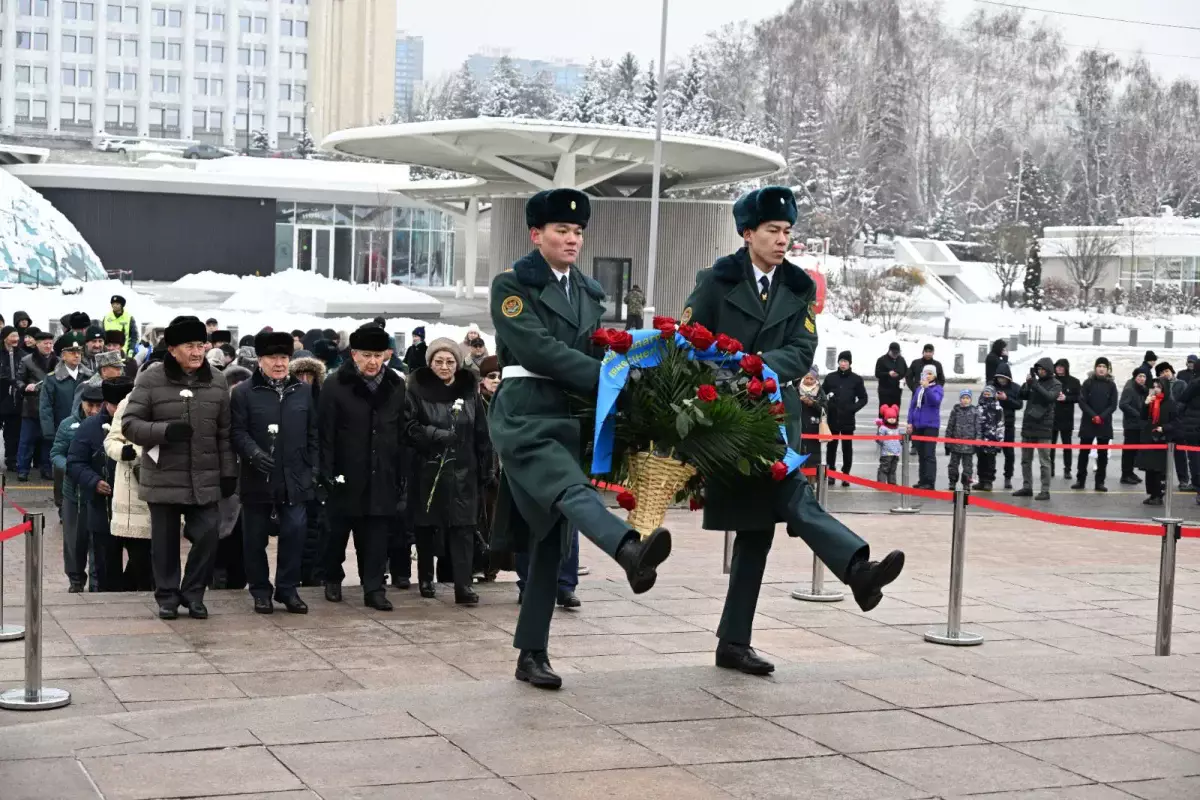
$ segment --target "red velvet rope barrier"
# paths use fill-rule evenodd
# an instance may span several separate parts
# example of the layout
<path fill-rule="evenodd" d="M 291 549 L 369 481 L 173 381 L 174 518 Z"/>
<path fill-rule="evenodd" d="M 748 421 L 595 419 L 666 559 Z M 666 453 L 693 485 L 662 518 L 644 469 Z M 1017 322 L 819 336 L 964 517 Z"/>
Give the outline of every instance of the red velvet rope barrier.
<path fill-rule="evenodd" d="M 16 537 L 31 530 L 31 522 L 24 522 L 22 523 L 0 531 L 0 543 Z"/>
<path fill-rule="evenodd" d="M 0 489 L 0 495 L 19 513 L 23 515 L 28 513 L 25 509 L 12 500 L 8 493 L 2 489 Z"/>
<path fill-rule="evenodd" d="M 1162 444 L 1057 444 L 1026 442 L 1013 442 L 957 439 L 914 435 L 910 437 L 912 442 L 930 442 L 935 443 L 1022 449 L 1085 450 L 1166 450 L 1168 445 Z M 805 440 L 832 441 L 895 441 L 904 439 L 899 435 L 878 436 L 874 435 L 804 434 L 801 438 Z M 1194 448 L 1178 445 L 1175 449 L 1200 452 L 1200 448 Z"/>

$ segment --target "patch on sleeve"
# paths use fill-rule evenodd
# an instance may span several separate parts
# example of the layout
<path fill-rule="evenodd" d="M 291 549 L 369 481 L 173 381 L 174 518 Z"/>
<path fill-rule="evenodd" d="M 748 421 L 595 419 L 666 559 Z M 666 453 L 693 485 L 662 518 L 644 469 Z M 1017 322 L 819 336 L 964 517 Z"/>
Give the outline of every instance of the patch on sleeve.
<path fill-rule="evenodd" d="M 805 329 L 811 334 L 816 334 L 816 328 L 814 319 L 809 315 L 805 320 L 804 325 Z"/>
<path fill-rule="evenodd" d="M 504 316 L 508 318 L 514 318 L 521 314 L 523 310 L 523 302 L 521 298 L 517 296 L 509 296 L 503 300 L 501 307 L 501 311 Z"/>
<path fill-rule="evenodd" d="M 681 316 L 680 321 L 681 324 L 689 324 L 693 314 L 693 309 L 689 306 L 684 309 Z"/>

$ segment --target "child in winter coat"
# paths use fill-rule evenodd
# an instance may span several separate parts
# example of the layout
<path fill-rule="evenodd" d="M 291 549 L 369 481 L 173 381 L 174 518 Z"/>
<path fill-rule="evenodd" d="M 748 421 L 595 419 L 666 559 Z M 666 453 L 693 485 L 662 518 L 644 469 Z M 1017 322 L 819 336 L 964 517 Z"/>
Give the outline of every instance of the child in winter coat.
<path fill-rule="evenodd" d="M 959 403 L 951 411 L 944 436 L 949 439 L 978 440 L 980 431 L 980 418 L 979 409 L 972 404 L 973 395 L 970 389 L 963 389 L 959 395 Z M 951 491 L 960 480 L 960 466 L 962 486 L 965 490 L 970 491 L 974 472 L 973 465 L 975 446 L 964 444 L 948 444 L 945 451 L 949 457 L 948 473 Z"/>
<path fill-rule="evenodd" d="M 998 398 L 996 388 L 989 384 L 981 393 L 979 407 L 979 439 L 991 442 L 1003 442 L 1005 437 L 1005 411 Z M 996 473 L 996 460 L 1001 448 L 998 446 L 994 447 L 976 446 L 979 483 L 972 488 L 978 491 L 992 491 Z"/>
<path fill-rule="evenodd" d="M 896 471 L 902 448 L 902 442 L 898 440 L 881 440 L 877 442 L 879 449 L 879 464 L 876 481 L 882 483 L 897 485 Z M 903 433 L 898 426 L 899 404 L 881 406 L 880 411 L 881 417 L 875 421 L 878 436 L 893 436 Z"/>

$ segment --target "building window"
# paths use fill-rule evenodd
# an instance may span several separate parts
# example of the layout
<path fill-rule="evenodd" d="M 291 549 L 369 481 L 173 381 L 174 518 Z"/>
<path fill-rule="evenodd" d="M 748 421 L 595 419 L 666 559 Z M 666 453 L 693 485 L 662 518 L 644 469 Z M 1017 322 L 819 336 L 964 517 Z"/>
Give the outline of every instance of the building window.
<path fill-rule="evenodd" d="M 72 53 L 76 52 L 77 44 L 77 39 L 75 35 L 64 34 L 62 38 L 62 44 L 64 52 L 68 52 Z"/>
<path fill-rule="evenodd" d="M 110 124 L 114 125 L 119 124 L 119 106 L 115 105 L 105 105 L 105 116 L 104 120 L 106 124 Z"/>
<path fill-rule="evenodd" d="M 78 86 L 81 88 L 88 88 L 92 86 L 92 70 L 88 69 L 80 69 L 77 76 L 78 80 Z"/>
<path fill-rule="evenodd" d="M 16 47 L 20 50 L 28 50 L 32 49 L 32 37 L 29 31 L 16 31 Z"/>
<path fill-rule="evenodd" d="M 73 102 L 63 101 L 60 104 L 60 119 L 67 121 L 74 121 L 75 111 L 75 105 Z"/>
<path fill-rule="evenodd" d="M 76 103 L 76 119 L 80 122 L 91 122 L 91 109 L 92 107 L 90 103 L 81 103 Z"/>
<path fill-rule="evenodd" d="M 292 66 L 292 53 L 288 51 L 284 51 L 280 53 L 280 67 L 284 69 L 290 69 Z"/>
<path fill-rule="evenodd" d="M 203 96 L 207 96 L 207 79 L 203 78 L 195 78 L 194 90 L 197 95 Z"/>
<path fill-rule="evenodd" d="M 94 11 L 95 7 L 93 3 L 79 3 L 79 9 L 80 13 L 79 18 L 84 21 L 94 21 Z M 89 107 L 89 113 L 90 111 L 90 105 Z"/>
<path fill-rule="evenodd" d="M 180 94 L 180 89 L 181 79 L 179 75 L 172 74 L 167 76 L 167 86 L 166 91 L 170 94 Z"/>
<path fill-rule="evenodd" d="M 160 40 L 151 41 L 151 55 L 152 59 L 160 60 L 164 59 L 166 43 Z"/>
<path fill-rule="evenodd" d="M 121 41 L 119 37 L 108 37 L 106 40 L 107 53 L 110 58 L 119 58 L 121 55 Z"/>
<path fill-rule="evenodd" d="M 220 64 L 224 62 L 224 45 L 210 45 L 210 63 Z"/>
<path fill-rule="evenodd" d="M 17 99 L 15 106 L 15 113 L 17 118 L 24 119 L 29 119 L 29 111 L 30 101 L 26 99 Z"/>
<path fill-rule="evenodd" d="M 136 90 L 137 86 L 137 73 L 125 72 L 123 74 L 122 89 L 129 91 Z"/>
<path fill-rule="evenodd" d="M 139 20 L 139 8 L 135 5 L 128 5 L 124 7 L 123 19 L 126 23 L 137 24 Z"/>
<path fill-rule="evenodd" d="M 178 10 L 170 10 L 168 16 L 168 26 L 174 28 L 182 28 L 182 11 Z"/>
<path fill-rule="evenodd" d="M 31 105 L 31 118 L 35 120 L 42 120 L 46 119 L 47 113 L 47 102 L 44 100 L 34 100 Z"/>
<path fill-rule="evenodd" d="M 19 65 L 16 67 L 15 74 L 17 84 L 23 86 L 30 85 L 31 81 L 31 68 L 26 65 Z"/>
<path fill-rule="evenodd" d="M 254 17 L 253 24 L 254 32 L 258 34 L 264 34 L 266 31 L 266 19 L 262 17 Z"/>
<path fill-rule="evenodd" d="M 192 125 L 194 129 L 204 129 L 206 126 L 206 112 L 203 110 L 194 110 L 193 113 Z"/>
<path fill-rule="evenodd" d="M 213 96 L 223 96 L 223 79 L 212 78 L 214 79 L 210 79 L 210 94 Z"/>
<path fill-rule="evenodd" d="M 206 63 L 208 60 L 208 49 L 207 45 L 197 44 L 194 49 L 194 61 L 201 63 Z"/>
<path fill-rule="evenodd" d="M 238 48 L 238 64 L 242 66 L 250 66 L 250 48 Z"/>
<path fill-rule="evenodd" d="M 216 31 L 220 31 L 224 30 L 224 14 L 222 13 L 213 12 L 211 15 L 211 24 L 210 29 Z"/>
<path fill-rule="evenodd" d="M 161 74 L 156 73 L 151 75 L 151 90 L 154 92 L 162 92 L 164 88 L 165 78 L 166 77 Z"/>
<path fill-rule="evenodd" d="M 33 35 L 33 50 L 42 51 L 48 50 L 48 33 L 42 32 L 35 32 Z"/>
<path fill-rule="evenodd" d="M 236 112 L 234 119 L 234 127 L 238 130 L 244 130 L 246 127 L 247 116 L 245 112 Z"/>
<path fill-rule="evenodd" d="M 243 33 L 249 33 L 251 29 L 251 17 L 248 15 L 239 15 L 238 19 L 239 21 L 239 30 Z"/>
<path fill-rule="evenodd" d="M 176 129 L 180 127 L 180 113 L 179 109 L 166 109 L 165 120 L 166 127 Z"/>
<path fill-rule="evenodd" d="M 152 23 L 154 26 L 163 27 L 166 25 L 167 13 L 165 8 L 156 7 L 152 9 Z"/>
<path fill-rule="evenodd" d="M 293 20 L 287 19 L 282 19 L 280 22 L 280 31 L 282 36 L 293 36 Z"/>
<path fill-rule="evenodd" d="M 296 58 L 295 67 L 302 70 L 307 69 L 307 54 L 303 52 L 297 52 L 295 55 Z"/>
<path fill-rule="evenodd" d="M 94 40 L 92 36 L 80 36 L 78 42 L 78 52 L 81 54 L 93 54 Z"/>
<path fill-rule="evenodd" d="M 130 106 L 121 106 L 121 124 L 131 126 L 136 125 L 137 119 L 136 107 Z"/>
<path fill-rule="evenodd" d="M 63 2 L 63 15 L 64 19 L 74 20 L 77 19 L 78 13 L 78 6 L 76 2 Z"/>
<path fill-rule="evenodd" d="M 106 17 L 107 21 L 117 23 L 121 22 L 122 14 L 122 6 L 109 4 L 106 9 Z"/>
<path fill-rule="evenodd" d="M 297 20 L 295 26 L 296 36 L 301 37 L 307 37 L 308 29 L 308 23 L 305 21 Z"/>
<path fill-rule="evenodd" d="M 255 113 L 252 119 L 252 124 L 253 128 L 257 129 L 265 127 L 265 118 L 263 114 Z"/>
<path fill-rule="evenodd" d="M 124 57 L 135 58 L 138 56 L 138 39 L 131 37 L 126 37 L 123 41 L 122 53 Z"/>
<path fill-rule="evenodd" d="M 159 108 L 150 108 L 149 126 L 154 127 L 163 127 L 163 109 Z"/>
<path fill-rule="evenodd" d="M 47 85 L 48 79 L 48 67 L 33 67 L 32 71 L 33 85 L 36 86 L 43 86 Z"/>
<path fill-rule="evenodd" d="M 305 84 L 295 84 L 293 90 L 293 99 L 301 102 L 305 101 L 306 89 Z"/>
<path fill-rule="evenodd" d="M 195 14 L 195 21 L 196 27 L 200 30 L 207 30 L 209 26 L 209 13 L 202 11 L 197 11 Z"/>
<path fill-rule="evenodd" d="M 238 80 L 237 85 L 237 96 L 240 98 L 245 98 L 249 96 L 249 80 Z"/>
<path fill-rule="evenodd" d="M 290 134 L 290 118 L 285 115 L 278 116 L 276 125 L 278 134 Z"/>
<path fill-rule="evenodd" d="M 284 101 L 291 100 L 292 93 L 291 88 L 292 90 L 291 84 L 280 84 L 279 89 L 279 99 Z"/>
<path fill-rule="evenodd" d="M 120 90 L 121 86 L 121 73 L 114 71 L 110 71 L 106 73 L 106 88 L 112 90 Z"/>
<path fill-rule="evenodd" d="M 208 123 L 209 129 L 214 129 L 218 130 L 221 129 L 223 122 L 223 112 L 221 111 L 214 110 L 209 112 L 209 119 Z"/>
<path fill-rule="evenodd" d="M 254 66 L 265 66 L 266 62 L 266 52 L 265 48 L 254 48 Z"/>
<path fill-rule="evenodd" d="M 254 81 L 254 99 L 265 99 L 265 83 L 261 81 Z"/>
<path fill-rule="evenodd" d="M 69 68 L 65 68 L 60 71 L 62 86 L 76 86 L 76 73 L 75 69 Z"/>
<path fill-rule="evenodd" d="M 176 42 L 168 43 L 167 52 L 167 60 L 174 61 L 181 61 L 181 51 L 182 47 L 180 43 Z"/>

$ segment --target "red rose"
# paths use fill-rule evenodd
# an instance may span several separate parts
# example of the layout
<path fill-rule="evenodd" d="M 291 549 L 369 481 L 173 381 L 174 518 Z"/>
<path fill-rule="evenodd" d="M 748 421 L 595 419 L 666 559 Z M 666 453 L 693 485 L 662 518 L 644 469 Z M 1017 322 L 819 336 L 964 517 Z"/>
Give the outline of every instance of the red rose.
<path fill-rule="evenodd" d="M 787 414 L 787 410 L 782 402 L 776 402 L 771 405 L 769 409 L 772 415 L 776 416 L 778 418 L 786 418 Z"/>
<path fill-rule="evenodd" d="M 756 376 L 760 376 L 763 368 L 763 362 L 760 356 L 754 355 L 744 355 L 739 363 L 740 368 L 749 375 Z"/>
<path fill-rule="evenodd" d="M 664 326 L 658 329 L 663 339 L 672 340 L 674 339 L 676 331 L 674 327 Z"/>
<path fill-rule="evenodd" d="M 758 398 L 762 396 L 764 390 L 763 383 L 757 378 L 752 378 L 747 385 L 746 389 L 749 395 L 754 398 Z"/>
<path fill-rule="evenodd" d="M 665 327 L 669 327 L 673 330 L 677 324 L 675 319 L 668 316 L 654 316 L 652 323 L 652 327 L 660 330 Z"/>
<path fill-rule="evenodd" d="M 623 491 L 618 494 L 616 499 L 620 507 L 626 510 L 634 510 L 637 506 L 637 501 L 635 496 L 629 491 Z"/>
<path fill-rule="evenodd" d="M 691 337 L 694 330 L 694 325 L 690 324 L 684 324 L 679 326 L 678 331 L 685 339 L 690 340 Z"/>
<path fill-rule="evenodd" d="M 782 481 L 788 476 L 788 466 L 781 461 L 776 461 L 770 468 L 772 478 L 777 481 Z"/>
<path fill-rule="evenodd" d="M 694 323 L 691 327 L 690 334 L 687 338 L 694 348 L 699 351 L 705 351 L 709 349 L 716 340 L 716 336 L 702 325 Z"/>
<path fill-rule="evenodd" d="M 626 354 L 633 345 L 633 339 L 632 334 L 627 331 L 610 331 L 608 338 L 608 343 L 610 348 L 615 352 L 619 354 Z"/>
<path fill-rule="evenodd" d="M 703 498 L 692 496 L 694 497 L 689 498 L 689 506 L 690 510 L 694 511 L 702 509 L 704 505 L 704 501 Z"/>
<path fill-rule="evenodd" d="M 598 328 L 591 336 L 591 341 L 594 346 L 602 348 L 607 348 L 609 345 L 610 334 L 614 332 L 610 329 L 604 328 Z"/>
<path fill-rule="evenodd" d="M 778 389 L 777 381 L 773 378 L 766 378 L 764 381 L 764 388 L 767 393 L 775 393 Z"/>
<path fill-rule="evenodd" d="M 697 397 L 700 401 L 708 403 L 714 402 L 718 397 L 718 393 L 715 386 L 706 384 L 697 388 Z"/>
<path fill-rule="evenodd" d="M 716 343 L 719 351 L 729 354 L 734 354 L 742 350 L 743 346 L 740 341 L 725 334 L 721 334 L 717 336 Z"/>

